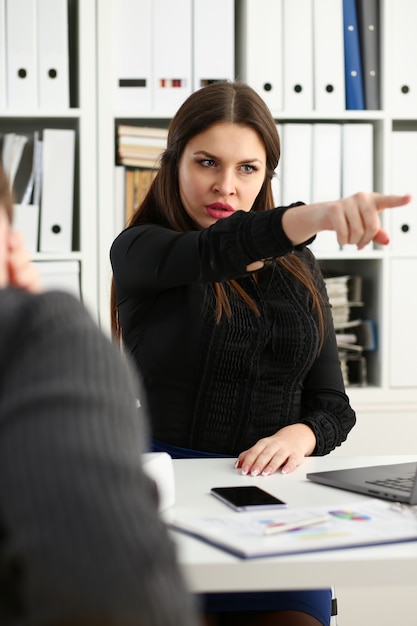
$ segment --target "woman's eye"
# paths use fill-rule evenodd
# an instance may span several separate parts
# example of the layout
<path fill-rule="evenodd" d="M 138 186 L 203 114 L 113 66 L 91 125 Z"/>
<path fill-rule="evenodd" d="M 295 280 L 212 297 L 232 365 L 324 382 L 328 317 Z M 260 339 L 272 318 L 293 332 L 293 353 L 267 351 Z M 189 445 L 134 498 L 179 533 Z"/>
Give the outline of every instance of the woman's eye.
<path fill-rule="evenodd" d="M 256 167 L 252 165 L 246 164 L 247 165 L 242 165 L 241 168 L 245 173 L 251 173 L 255 171 L 256 171 L 257 168 Z"/>
<path fill-rule="evenodd" d="M 215 166 L 215 161 L 212 159 L 202 159 L 199 163 L 205 167 L 211 167 Z"/>

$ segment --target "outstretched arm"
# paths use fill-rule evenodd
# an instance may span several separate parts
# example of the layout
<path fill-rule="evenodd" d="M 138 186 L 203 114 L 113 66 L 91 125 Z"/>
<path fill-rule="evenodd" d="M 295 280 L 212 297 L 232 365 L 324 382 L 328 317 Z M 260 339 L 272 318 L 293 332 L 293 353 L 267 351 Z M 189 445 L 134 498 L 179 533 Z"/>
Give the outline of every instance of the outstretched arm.
<path fill-rule="evenodd" d="M 335 231 L 340 245 L 351 244 L 356 244 L 358 248 L 362 248 L 372 241 L 381 245 L 389 244 L 389 236 L 386 231 L 381 228 L 380 214 L 384 209 L 398 207 L 411 202 L 411 196 L 385 195 L 377 193 L 357 193 L 350 197 L 335 201 L 296 206 L 284 213 L 282 220 L 282 225 L 287 236 L 294 245 L 300 244 L 319 232 L 327 230 Z"/>

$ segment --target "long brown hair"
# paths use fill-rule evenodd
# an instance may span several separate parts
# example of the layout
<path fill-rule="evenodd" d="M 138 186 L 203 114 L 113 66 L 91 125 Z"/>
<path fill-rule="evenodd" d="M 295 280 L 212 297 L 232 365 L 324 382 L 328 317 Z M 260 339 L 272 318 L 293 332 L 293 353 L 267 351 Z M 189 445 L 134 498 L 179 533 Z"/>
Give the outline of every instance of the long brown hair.
<path fill-rule="evenodd" d="M 178 173 L 180 159 L 187 144 L 193 137 L 219 122 L 228 122 L 247 126 L 255 130 L 265 146 L 266 154 L 266 173 L 264 182 L 251 210 L 255 212 L 269 210 L 274 207 L 271 182 L 280 157 L 280 141 L 275 121 L 267 106 L 260 96 L 249 86 L 239 81 L 231 82 L 226 81 L 211 84 L 196 91 L 184 102 L 170 122 L 166 149 L 162 155 L 159 170 L 144 199 L 129 221 L 128 226 L 137 225 L 141 223 L 154 223 L 168 226 L 179 233 L 199 229 L 183 208 L 180 196 Z M 295 254 L 276 259 L 302 282 L 311 293 L 314 309 L 317 315 L 320 337 L 324 336 L 324 323 L 321 297 L 308 269 Z M 217 303 L 216 318 L 218 322 L 223 314 L 231 316 L 230 305 L 224 286 L 220 283 L 213 283 Z M 121 336 L 113 278 L 111 289 L 111 320 L 113 336 L 120 341 Z M 227 282 L 232 289 L 240 295 L 252 310 L 258 313 L 257 306 L 235 280 Z"/>

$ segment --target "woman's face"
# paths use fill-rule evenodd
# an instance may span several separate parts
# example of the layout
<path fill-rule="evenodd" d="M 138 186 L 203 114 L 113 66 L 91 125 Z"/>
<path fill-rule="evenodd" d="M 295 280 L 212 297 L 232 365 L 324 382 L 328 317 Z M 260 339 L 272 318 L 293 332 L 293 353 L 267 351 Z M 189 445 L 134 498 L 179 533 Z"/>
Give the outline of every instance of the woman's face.
<path fill-rule="evenodd" d="M 250 211 L 265 179 L 266 169 L 266 153 L 265 146 L 256 132 L 250 127 L 227 122 L 219 122 L 195 136 L 188 142 L 181 157 L 179 165 L 179 187 L 182 203 L 188 215 L 202 228 L 208 227 L 217 221 L 228 217 L 238 210 Z"/>

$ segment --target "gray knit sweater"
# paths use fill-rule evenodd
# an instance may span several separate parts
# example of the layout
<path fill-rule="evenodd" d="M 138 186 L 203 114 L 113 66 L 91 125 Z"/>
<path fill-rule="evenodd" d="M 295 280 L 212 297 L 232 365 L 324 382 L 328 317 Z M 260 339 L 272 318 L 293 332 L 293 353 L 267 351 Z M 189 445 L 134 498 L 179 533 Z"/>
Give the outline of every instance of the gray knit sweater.
<path fill-rule="evenodd" d="M 52 293 L 34 296 L 15 289 L 2 289 L 0 293 L 0 622 L 2 626 L 64 624 L 135 626 L 195 626 L 193 601 L 186 591 L 175 558 L 175 553 L 165 527 L 159 519 L 153 490 L 141 467 L 141 455 L 144 445 L 144 430 L 135 405 L 137 389 L 124 361 L 77 300 L 66 294 Z"/>

